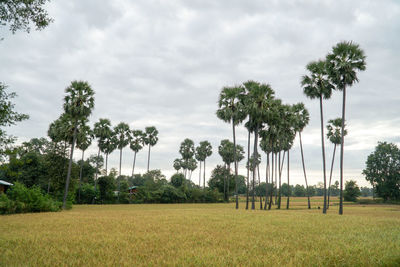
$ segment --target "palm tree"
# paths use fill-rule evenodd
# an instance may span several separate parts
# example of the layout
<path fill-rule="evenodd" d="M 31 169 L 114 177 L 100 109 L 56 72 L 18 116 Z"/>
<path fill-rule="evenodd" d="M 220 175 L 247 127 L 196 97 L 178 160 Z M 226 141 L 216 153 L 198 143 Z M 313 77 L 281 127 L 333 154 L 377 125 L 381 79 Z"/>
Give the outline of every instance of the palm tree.
<path fill-rule="evenodd" d="M 130 138 L 130 132 L 129 125 L 123 122 L 121 122 L 116 126 L 114 128 L 114 132 L 116 136 L 117 142 L 117 147 L 120 151 L 119 173 L 119 178 L 120 178 L 122 174 L 121 172 L 122 160 L 122 152 L 123 148 L 127 146 L 129 144 Z M 120 181 L 121 179 L 118 179 L 118 200 L 119 202 L 120 188 Z"/>
<path fill-rule="evenodd" d="M 327 137 L 334 145 L 330 174 L 328 189 L 328 200 L 327 207 L 329 210 L 330 198 L 330 192 L 331 182 L 333 170 L 335 155 L 336 150 L 336 146 L 341 144 L 341 132 L 342 120 L 341 118 L 337 118 L 328 121 L 327 130 Z M 347 135 L 347 131 L 345 128 L 344 133 L 344 135 Z"/>
<path fill-rule="evenodd" d="M 219 98 L 218 105 L 218 109 L 216 113 L 218 118 L 224 121 L 232 124 L 233 140 L 233 145 L 236 149 L 236 139 L 235 126 L 243 121 L 247 115 L 244 111 L 243 113 L 244 107 L 240 99 L 241 95 L 245 92 L 243 86 L 237 86 L 233 87 L 224 87 L 221 92 Z M 235 180 L 236 209 L 240 208 L 239 207 L 238 192 L 238 179 L 238 166 L 236 157 L 236 153 L 234 153 Z"/>
<path fill-rule="evenodd" d="M 187 163 L 187 169 L 188 169 L 190 173 L 189 176 L 189 180 L 191 180 L 191 177 L 193 172 L 197 167 L 197 163 L 196 159 L 192 157 L 192 158 L 189 159 Z"/>
<path fill-rule="evenodd" d="M 173 165 L 174 168 L 177 172 L 178 173 L 182 166 L 181 165 L 181 160 L 177 158 L 177 159 L 174 160 Z"/>
<path fill-rule="evenodd" d="M 357 71 L 364 71 L 366 68 L 366 57 L 363 50 L 359 46 L 359 45 L 352 42 L 341 42 L 332 48 L 332 53 L 328 54 L 326 58 L 329 75 L 337 90 L 343 91 L 342 116 L 341 139 L 340 169 L 340 199 L 339 214 L 343 215 L 343 163 L 344 143 L 345 113 L 346 91 L 346 86 L 351 86 L 355 83 L 358 82 Z"/>
<path fill-rule="evenodd" d="M 158 141 L 158 136 L 157 138 L 158 132 L 158 130 L 153 126 L 149 127 L 146 127 L 145 130 L 146 137 L 144 139 L 144 143 L 147 145 L 149 145 L 148 156 L 147 172 L 149 171 L 150 161 L 150 148 L 155 145 Z"/>
<path fill-rule="evenodd" d="M 330 98 L 332 94 L 333 86 L 328 76 L 328 74 L 325 61 L 320 60 L 318 61 L 309 63 L 306 67 L 310 74 L 309 76 L 305 75 L 302 78 L 301 84 L 303 87 L 303 91 L 305 95 L 311 99 L 319 98 L 320 104 L 321 130 L 322 155 L 323 167 L 324 189 L 324 200 L 323 213 L 326 214 L 327 201 L 326 186 L 326 168 L 324 136 L 323 110 L 323 105 L 322 100 Z"/>
<path fill-rule="evenodd" d="M 117 148 L 118 142 L 117 138 L 114 132 L 110 128 L 110 135 L 105 138 L 103 142 L 100 146 L 101 149 L 106 156 L 105 165 L 105 174 L 108 175 L 108 156 Z"/>
<path fill-rule="evenodd" d="M 262 129 L 263 124 L 268 120 L 270 115 L 269 112 L 274 96 L 274 92 L 271 87 L 267 84 L 261 84 L 257 82 L 253 81 L 244 82 L 244 86 L 247 92 L 247 99 L 245 108 L 251 119 L 251 123 L 254 127 L 254 148 L 253 152 L 254 158 L 258 155 L 257 149 L 258 145 L 258 133 L 260 129 Z M 256 166 L 253 166 L 253 188 L 255 187 Z M 253 189 L 252 199 L 252 209 L 255 209 L 255 193 Z"/>
<path fill-rule="evenodd" d="M 194 143 L 191 139 L 186 138 L 182 143 L 181 143 L 179 152 L 182 156 L 183 163 L 182 161 L 181 166 L 183 167 L 184 171 L 185 181 L 187 177 L 188 162 L 194 155 L 195 152 Z"/>
<path fill-rule="evenodd" d="M 81 81 L 73 81 L 70 86 L 66 88 L 66 95 L 64 99 L 64 111 L 69 117 L 71 121 L 74 126 L 73 137 L 70 154 L 65 190 L 63 201 L 63 209 L 67 208 L 66 207 L 66 203 L 67 199 L 71 173 L 73 153 L 78 131 L 78 122 L 87 119 L 90 115 L 94 107 L 94 92 L 91 87 L 87 82 Z"/>
<path fill-rule="evenodd" d="M 77 136 L 77 142 L 76 146 L 82 151 L 82 157 L 80 166 L 79 185 L 78 198 L 78 202 L 81 203 L 80 197 L 81 193 L 82 177 L 83 166 L 84 160 L 84 153 L 89 146 L 91 145 L 93 137 L 94 137 L 93 132 L 90 128 L 90 127 L 84 124 L 85 125 L 80 126 L 78 135 Z"/>
<path fill-rule="evenodd" d="M 94 124 L 93 132 L 98 141 L 98 151 L 97 158 L 100 158 L 100 153 L 101 151 L 105 152 L 106 145 L 106 140 L 112 136 L 112 134 L 111 123 L 109 119 L 101 118 L 100 117 L 99 121 Z M 94 188 L 95 192 L 97 188 L 97 178 L 99 171 L 99 167 L 97 162 L 96 164 L 96 168 Z"/>
<path fill-rule="evenodd" d="M 195 148 L 195 158 L 199 163 L 199 188 L 201 185 L 201 164 L 204 159 L 203 158 L 203 154 L 201 148 L 201 146 L 200 145 Z"/>
<path fill-rule="evenodd" d="M 144 139 L 145 135 L 143 131 L 139 130 L 133 130 L 130 142 L 130 147 L 133 152 L 134 150 L 134 157 L 132 171 L 132 177 L 134 176 L 134 172 L 136 159 L 136 155 L 143 147 L 144 143 Z"/>
<path fill-rule="evenodd" d="M 203 156 L 203 189 L 205 189 L 205 180 L 206 162 L 206 158 L 212 155 L 212 148 L 211 144 L 207 141 L 203 141 L 199 143 L 201 144 L 200 145 Z"/>
<path fill-rule="evenodd" d="M 311 206 L 310 197 L 306 172 L 304 160 L 304 156 L 302 143 L 302 139 L 301 134 L 306 125 L 309 123 L 309 113 L 307 109 L 305 107 L 303 103 L 298 103 L 293 106 L 293 110 L 294 114 L 297 118 L 295 124 L 295 131 L 299 133 L 299 139 L 301 152 L 302 162 L 303 171 L 305 180 L 307 197 L 308 201 L 308 209 L 311 209 Z"/>

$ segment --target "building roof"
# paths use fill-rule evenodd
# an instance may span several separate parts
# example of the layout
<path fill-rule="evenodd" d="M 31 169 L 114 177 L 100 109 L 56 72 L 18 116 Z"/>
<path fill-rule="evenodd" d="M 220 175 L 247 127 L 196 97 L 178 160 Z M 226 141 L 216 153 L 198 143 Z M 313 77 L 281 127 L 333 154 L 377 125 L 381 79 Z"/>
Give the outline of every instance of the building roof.
<path fill-rule="evenodd" d="M 0 185 L 12 186 L 14 184 L 4 181 L 5 180 L 0 180 Z"/>
<path fill-rule="evenodd" d="M 136 189 L 138 187 L 136 186 L 132 186 L 128 188 L 129 190 Z"/>

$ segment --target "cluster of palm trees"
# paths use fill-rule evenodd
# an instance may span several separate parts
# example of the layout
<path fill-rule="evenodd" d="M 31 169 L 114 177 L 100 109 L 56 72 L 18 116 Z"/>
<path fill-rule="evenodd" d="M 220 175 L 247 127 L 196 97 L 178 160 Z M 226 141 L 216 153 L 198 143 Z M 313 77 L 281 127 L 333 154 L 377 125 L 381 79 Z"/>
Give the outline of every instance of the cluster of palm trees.
<path fill-rule="evenodd" d="M 96 160 L 95 189 L 96 191 L 98 170 L 103 162 L 101 153 L 105 154 L 105 173 L 107 176 L 108 168 L 108 157 L 114 150 L 118 149 L 120 153 L 119 170 L 119 175 L 122 175 L 121 171 L 122 157 L 122 150 L 129 145 L 134 154 L 132 173 L 132 177 L 134 173 L 136 159 L 136 155 L 146 144 L 148 148 L 147 172 L 150 166 L 150 148 L 158 143 L 158 131 L 154 126 L 146 127 L 144 131 L 140 130 L 131 130 L 128 124 L 123 122 L 113 127 L 109 119 L 102 118 L 94 124 L 93 130 L 88 124 L 88 119 L 94 107 L 94 92 L 90 85 L 84 81 L 73 81 L 70 86 L 66 88 L 66 95 L 64 99 L 64 113 L 56 120 L 49 125 L 48 135 L 55 146 L 61 143 L 64 145 L 64 152 L 69 144 L 70 148 L 69 162 L 63 202 L 63 207 L 65 208 L 70 180 L 72 161 L 75 146 L 82 151 L 79 186 L 79 195 L 81 190 L 82 170 L 85 152 L 92 143 L 93 139 L 97 138 L 98 151 Z M 120 186 L 118 181 L 118 191 Z"/>
<path fill-rule="evenodd" d="M 287 182 L 289 186 L 289 153 L 298 132 L 299 136 L 303 169 L 308 199 L 308 207 L 311 208 L 308 189 L 308 185 L 301 137 L 301 133 L 309 121 L 309 114 L 303 103 L 292 105 L 284 105 L 280 99 L 275 98 L 275 94 L 270 85 L 252 81 L 248 81 L 243 84 L 231 87 L 224 87 L 220 94 L 218 104 L 217 117 L 232 125 L 233 143 L 235 151 L 233 158 L 236 184 L 237 185 L 239 149 L 236 143 L 236 135 L 235 128 L 246 119 L 245 127 L 248 129 L 247 180 L 246 209 L 249 208 L 250 171 L 252 175 L 252 209 L 255 209 L 255 189 L 256 177 L 259 172 L 260 156 L 258 152 L 258 145 L 267 155 L 266 169 L 266 182 L 267 186 L 264 209 L 270 209 L 273 202 L 273 192 L 275 192 L 275 203 L 280 210 L 281 205 L 281 179 L 285 156 L 287 154 Z M 343 97 L 342 118 L 330 121 L 328 128 L 328 137 L 335 146 L 334 153 L 337 145 L 341 145 L 340 170 L 340 203 L 339 214 L 343 213 L 342 199 L 343 183 L 343 148 L 345 132 L 344 126 L 345 122 L 345 110 L 346 88 L 358 81 L 357 71 L 365 70 L 365 58 L 364 53 L 357 44 L 350 42 L 342 42 L 334 46 L 331 53 L 327 55 L 325 60 L 321 60 L 309 63 L 306 68 L 311 73 L 302 77 L 301 83 L 305 95 L 312 99 L 316 98 L 320 100 L 321 132 L 323 170 L 324 186 L 324 204 L 323 213 L 326 213 L 327 205 L 326 175 L 323 112 L 323 99 L 329 99 L 334 89 L 343 91 Z M 250 137 L 252 133 L 254 137 L 252 157 L 250 150 Z M 235 191 L 236 199 L 236 208 L 239 207 L 237 187 Z M 289 209 L 290 191 L 286 205 Z M 260 196 L 260 210 L 264 207 Z M 334 155 L 331 168 L 333 169 Z M 332 176 L 331 169 L 330 181 Z"/>
<path fill-rule="evenodd" d="M 181 154 L 181 158 L 174 159 L 173 166 L 178 173 L 180 169 L 183 172 L 185 179 L 191 179 L 192 172 L 197 168 L 197 161 L 200 165 L 199 172 L 199 187 L 201 187 L 201 176 L 202 174 L 201 167 L 203 163 L 203 190 L 205 187 L 205 177 L 206 161 L 207 157 L 212 156 L 212 147 L 209 141 L 201 141 L 196 148 L 192 139 L 186 138 L 180 145 L 179 153 Z"/>

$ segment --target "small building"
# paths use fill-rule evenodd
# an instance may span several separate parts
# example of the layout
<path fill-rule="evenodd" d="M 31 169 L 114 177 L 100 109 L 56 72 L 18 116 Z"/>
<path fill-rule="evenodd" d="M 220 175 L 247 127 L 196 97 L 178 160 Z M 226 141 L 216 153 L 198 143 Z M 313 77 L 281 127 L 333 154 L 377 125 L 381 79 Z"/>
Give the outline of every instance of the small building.
<path fill-rule="evenodd" d="M 0 193 L 4 193 L 8 190 L 10 186 L 12 186 L 14 185 L 10 183 L 3 180 L 0 180 Z"/>
<path fill-rule="evenodd" d="M 132 186 L 128 188 L 128 192 L 130 195 L 138 193 L 137 192 L 137 186 Z"/>

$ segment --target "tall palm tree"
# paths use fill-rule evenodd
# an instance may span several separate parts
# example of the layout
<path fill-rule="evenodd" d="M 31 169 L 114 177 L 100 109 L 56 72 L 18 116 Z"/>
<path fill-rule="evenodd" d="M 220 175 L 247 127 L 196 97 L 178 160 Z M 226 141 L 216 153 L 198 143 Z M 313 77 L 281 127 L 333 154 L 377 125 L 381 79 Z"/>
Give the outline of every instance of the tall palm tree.
<path fill-rule="evenodd" d="M 73 81 L 70 86 L 66 88 L 66 95 L 64 99 L 64 111 L 69 117 L 71 121 L 74 126 L 73 137 L 70 154 L 65 190 L 63 201 L 63 208 L 66 209 L 66 203 L 67 199 L 70 180 L 74 148 L 77 136 L 78 128 L 78 122 L 87 119 L 90 115 L 94 107 L 94 92 L 88 82 L 82 81 Z"/>
<path fill-rule="evenodd" d="M 327 130 L 327 137 L 334 145 L 330 174 L 329 182 L 328 187 L 328 200 L 327 207 L 329 210 L 330 198 L 330 191 L 334 162 L 335 158 L 336 146 L 341 144 L 341 132 L 342 120 L 341 118 L 337 118 L 328 121 Z M 344 135 L 347 135 L 347 131 L 345 128 L 344 133 Z"/>
<path fill-rule="evenodd" d="M 174 160 L 173 165 L 174 168 L 177 172 L 178 173 L 182 166 L 181 165 L 181 160 L 177 158 L 177 159 Z"/>
<path fill-rule="evenodd" d="M 180 165 L 183 167 L 185 179 L 187 179 L 187 173 L 188 161 L 194 156 L 195 152 L 194 143 L 191 139 L 187 138 L 181 143 L 179 152 L 182 156 L 183 164 Z"/>
<path fill-rule="evenodd" d="M 107 136 L 101 144 L 100 148 L 106 156 L 105 165 L 105 174 L 108 175 L 108 156 L 117 148 L 118 142 L 117 138 L 114 132 L 110 128 L 110 135 Z"/>
<path fill-rule="evenodd" d="M 321 132 L 322 154 L 323 167 L 324 189 L 324 200 L 323 213 L 326 214 L 327 201 L 326 186 L 326 168 L 324 136 L 323 108 L 323 99 L 328 99 L 332 96 L 332 91 L 334 87 L 329 79 L 325 61 L 321 60 L 309 63 L 306 67 L 309 72 L 309 75 L 305 75 L 302 77 L 301 86 L 302 84 L 304 94 L 311 99 L 318 98 L 320 103 Z"/>
<path fill-rule="evenodd" d="M 205 182 L 206 164 L 206 158 L 212 155 L 212 147 L 209 141 L 203 141 L 199 143 L 201 148 L 203 159 L 203 189 L 205 189 Z"/>
<path fill-rule="evenodd" d="M 106 140 L 112 135 L 111 123 L 109 119 L 104 118 L 100 118 L 99 121 L 94 124 L 94 126 L 93 131 L 98 143 L 98 152 L 97 157 L 99 160 L 100 156 L 100 152 L 102 151 L 104 152 Z M 96 161 L 97 163 L 96 162 L 95 184 L 94 188 L 96 192 L 97 186 L 97 179 L 99 171 L 98 169 L 99 169 L 98 161 Z"/>
<path fill-rule="evenodd" d="M 132 171 L 132 177 L 134 176 L 134 172 L 136 159 L 136 154 L 143 148 L 145 135 L 143 131 L 139 130 L 133 130 L 132 133 L 130 141 L 130 147 L 133 152 L 134 150 L 134 157 Z"/>
<path fill-rule="evenodd" d="M 295 131 L 299 133 L 299 139 L 301 152 L 302 162 L 303 172 L 305 180 L 307 197 L 308 201 L 308 209 L 311 209 L 311 206 L 310 197 L 307 178 L 304 160 L 304 155 L 303 150 L 302 139 L 301 134 L 306 125 L 309 123 L 309 113 L 307 109 L 305 107 L 303 103 L 298 103 L 293 106 L 293 111 L 296 118 L 297 118 L 295 124 Z"/>
<path fill-rule="evenodd" d="M 117 142 L 117 147 L 120 151 L 119 173 L 119 178 L 121 177 L 122 173 L 121 174 L 122 158 L 122 152 L 123 148 L 127 146 L 129 144 L 130 138 L 130 130 L 129 125 L 123 122 L 121 122 L 116 126 L 114 128 L 114 132 L 116 136 Z M 120 179 L 118 179 L 118 200 L 119 202 L 120 188 Z"/>
<path fill-rule="evenodd" d="M 149 171 L 150 161 L 150 148 L 155 145 L 156 145 L 158 141 L 158 136 L 157 138 L 158 132 L 158 130 L 153 126 L 149 126 L 151 127 L 146 127 L 145 130 L 146 137 L 144 139 L 144 143 L 149 146 L 148 155 L 148 161 L 147 168 L 147 172 Z"/>
<path fill-rule="evenodd" d="M 346 92 L 347 86 L 351 86 L 358 81 L 357 72 L 366 70 L 366 57 L 363 50 L 359 46 L 359 45 L 352 42 L 340 42 L 332 48 L 332 53 L 328 54 L 326 58 L 329 75 L 337 90 L 343 91 L 342 116 L 341 141 L 340 166 L 340 199 L 339 214 L 343 215 L 343 165 L 344 143 L 345 114 Z"/>
<path fill-rule="evenodd" d="M 201 170 L 201 166 L 203 159 L 204 161 L 203 157 L 203 154 L 201 148 L 201 146 L 200 145 L 195 148 L 195 158 L 199 163 L 199 188 L 201 185 L 201 174 L 202 174 Z"/>
<path fill-rule="evenodd" d="M 236 86 L 232 87 L 224 87 L 221 92 L 219 98 L 218 105 L 218 109 L 216 113 L 218 118 L 224 121 L 232 124 L 233 142 L 234 149 L 236 147 L 236 139 L 235 126 L 243 121 L 247 115 L 244 111 L 243 113 L 244 107 L 240 99 L 241 95 L 245 93 L 243 86 Z M 238 168 L 236 156 L 236 153 L 234 153 L 235 182 L 236 208 L 237 209 L 239 208 L 238 191 L 238 179 Z"/>
<path fill-rule="evenodd" d="M 82 175 L 84 159 L 84 154 L 87 148 L 91 145 L 93 137 L 94 137 L 93 132 L 88 125 L 84 124 L 80 126 L 78 135 L 77 136 L 77 142 L 76 146 L 82 151 L 82 155 L 80 167 L 79 181 L 78 202 L 81 203 L 80 197 L 81 195 Z"/>
<path fill-rule="evenodd" d="M 243 84 L 246 90 L 247 94 L 247 99 L 245 109 L 248 113 L 254 127 L 254 148 L 253 152 L 254 158 L 258 155 L 257 149 L 258 145 L 258 133 L 264 123 L 268 120 L 270 115 L 269 112 L 274 96 L 274 92 L 271 87 L 267 84 L 261 84 L 257 82 L 253 81 L 248 81 Z M 254 189 L 255 184 L 256 166 L 253 166 L 253 187 Z M 252 209 L 255 209 L 255 193 L 253 189 L 252 198 Z"/>

